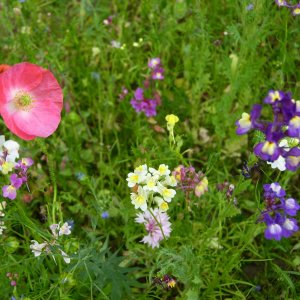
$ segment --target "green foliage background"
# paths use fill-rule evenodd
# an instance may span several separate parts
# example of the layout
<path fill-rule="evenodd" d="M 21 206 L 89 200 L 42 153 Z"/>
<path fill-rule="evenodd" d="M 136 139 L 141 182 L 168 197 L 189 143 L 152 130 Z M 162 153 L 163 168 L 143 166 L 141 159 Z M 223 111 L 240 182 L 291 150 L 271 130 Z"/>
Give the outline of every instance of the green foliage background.
<path fill-rule="evenodd" d="M 8 229 L 0 240 L 0 291 L 1 299 L 10 299 L 11 294 L 36 299 L 300 299 L 299 271 L 300 261 L 298 234 L 279 242 L 264 240 L 264 225 L 256 223 L 262 204 L 262 184 L 277 180 L 294 197 L 299 199 L 299 174 L 289 172 L 281 173 L 271 170 L 268 165 L 261 165 L 260 178 L 246 181 L 240 174 L 242 163 L 247 160 L 252 166 L 257 159 L 251 154 L 254 140 L 236 135 L 234 123 L 244 111 L 249 111 L 254 103 L 261 103 L 270 88 L 291 91 L 296 99 L 300 98 L 299 79 L 300 18 L 292 17 L 288 9 L 278 8 L 272 0 L 253 0 L 254 9 L 248 12 L 245 7 L 251 3 L 245 0 L 176 1 L 158 0 L 112 0 L 108 1 L 76 0 L 28 0 L 23 3 L 13 0 L 1 0 L 0 5 L 0 63 L 13 64 L 23 61 L 35 63 L 49 69 L 54 73 L 64 90 L 65 109 L 58 132 L 46 140 L 46 150 L 37 142 L 21 142 L 24 156 L 31 155 L 36 163 L 31 173 L 30 184 L 33 200 L 26 205 L 20 198 L 9 203 L 5 221 Z M 199 199 L 193 199 L 191 212 L 186 207 L 183 193 L 178 193 L 170 208 L 173 231 L 170 238 L 154 250 L 139 242 L 145 232 L 142 227 L 134 222 L 135 211 L 130 201 L 130 191 L 126 183 L 126 175 L 142 162 L 157 168 L 161 162 L 173 168 L 180 164 L 192 164 L 208 176 L 210 191 Z M 71 237 L 65 240 L 65 247 L 74 254 L 70 265 L 65 265 L 58 256 L 56 265 L 51 257 L 34 258 L 29 248 L 30 239 L 40 240 L 49 236 L 49 217 L 47 209 L 52 200 L 53 191 L 47 160 L 51 156 L 55 164 L 55 178 L 58 185 L 58 200 L 61 206 L 61 220 L 73 219 L 76 223 Z M 137 115 L 129 103 L 135 89 L 140 86 L 148 73 L 147 62 L 152 57 L 160 57 L 165 69 L 165 79 L 156 85 L 162 96 L 162 103 L 154 120 L 149 122 L 144 115 Z M 180 120 L 175 129 L 178 141 L 182 143 L 180 153 L 169 147 L 164 116 L 171 113 L 178 115 Z M 238 201 L 237 207 L 216 189 L 216 184 L 226 180 L 236 186 L 234 195 Z M 176 287 L 170 291 L 153 284 L 153 277 L 168 274 L 178 279 Z M 13 292 L 5 272 L 19 272 L 18 288 Z M 121 102 L 118 97 L 123 85 L 129 90 L 129 95 Z M 111 46 L 112 39 L 125 45 L 123 50 Z M 1 133 L 16 140 L 1 122 Z M 103 22 L 110 15 L 114 15 L 112 25 L 106 27 Z M 154 122 L 166 131 L 161 133 L 154 131 Z M 100 214 L 109 211 L 110 219 L 102 219 Z M 100 48 L 99 54 L 93 55 L 92 47 Z M 263 109 L 264 117 L 270 116 L 270 111 Z M 132 45 L 142 39 L 138 47 Z"/>

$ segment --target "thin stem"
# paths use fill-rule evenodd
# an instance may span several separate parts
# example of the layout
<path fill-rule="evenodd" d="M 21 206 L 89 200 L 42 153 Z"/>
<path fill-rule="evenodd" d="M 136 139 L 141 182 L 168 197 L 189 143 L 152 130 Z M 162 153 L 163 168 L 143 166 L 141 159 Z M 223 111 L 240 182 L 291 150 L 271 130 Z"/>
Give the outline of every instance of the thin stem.
<path fill-rule="evenodd" d="M 150 213 L 157 223 L 157 224 L 159 227 L 162 233 L 164 239 L 166 239 L 166 238 L 163 231 L 162 227 L 160 223 L 157 219 L 155 215 L 153 213 L 151 209 L 149 209 L 149 211 Z"/>
<path fill-rule="evenodd" d="M 43 152 L 46 154 L 47 158 L 50 176 L 50 180 L 51 180 L 53 187 L 53 192 L 52 211 L 52 222 L 53 224 L 56 223 L 56 218 L 57 198 L 57 188 L 55 172 L 55 166 L 53 158 L 48 152 L 47 148 L 43 140 L 41 139 L 37 139 L 37 142 Z"/>

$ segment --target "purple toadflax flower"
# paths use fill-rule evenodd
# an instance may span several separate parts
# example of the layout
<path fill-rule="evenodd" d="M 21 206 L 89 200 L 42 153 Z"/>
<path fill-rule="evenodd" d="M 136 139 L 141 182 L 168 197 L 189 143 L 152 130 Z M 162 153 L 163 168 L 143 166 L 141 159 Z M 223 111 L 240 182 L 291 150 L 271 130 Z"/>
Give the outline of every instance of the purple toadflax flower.
<path fill-rule="evenodd" d="M 6 185 L 2 187 L 3 197 L 8 198 L 13 201 L 16 198 L 17 192 L 16 192 L 21 186 L 23 182 L 21 177 L 20 179 L 17 174 L 12 174 L 10 177 L 10 185 Z"/>
<path fill-rule="evenodd" d="M 149 61 L 148 66 L 151 71 L 151 75 L 148 76 L 144 82 L 143 88 L 139 86 L 134 93 L 134 97 L 131 99 L 130 103 L 136 112 L 142 112 L 148 117 L 152 117 L 156 116 L 157 112 L 156 111 L 156 107 L 161 104 L 160 95 L 158 91 L 154 89 L 154 84 L 152 83 L 156 80 L 164 80 L 164 70 L 162 67 L 160 58 L 154 58 Z M 146 95 L 150 95 L 150 97 L 144 96 L 146 91 Z"/>
<path fill-rule="evenodd" d="M 149 117 L 156 116 L 157 112 L 156 111 L 157 101 L 153 99 L 148 99 L 144 98 L 144 90 L 141 88 L 137 88 L 137 89 L 135 92 L 134 97 L 130 102 L 132 106 L 136 111 L 137 112 L 144 112 L 147 117 Z"/>
<path fill-rule="evenodd" d="M 271 106 L 273 113 L 273 122 L 260 120 L 261 110 L 261 106 L 256 104 L 253 107 L 251 114 L 243 113 L 242 118 L 236 122 L 237 127 L 236 134 L 244 134 L 253 129 L 262 132 L 266 139 L 254 146 L 254 152 L 257 156 L 271 164 L 272 168 L 277 168 L 282 171 L 286 169 L 292 171 L 296 171 L 300 166 L 300 150 L 299 146 L 300 134 L 300 101 L 293 100 L 291 93 L 285 93 L 281 91 L 274 90 L 270 90 L 267 96 L 264 100 L 265 103 Z"/>
<path fill-rule="evenodd" d="M 152 79 L 155 80 L 163 80 L 164 78 L 164 69 L 162 68 L 157 68 L 153 70 L 152 75 Z"/>
<path fill-rule="evenodd" d="M 275 0 L 275 2 L 278 6 L 282 7 L 281 6 L 285 7 L 283 6 L 288 6 L 287 1 L 283 0 Z"/>
<path fill-rule="evenodd" d="M 262 109 L 261 105 L 255 104 L 257 105 L 254 105 L 250 115 L 244 112 L 242 115 L 242 118 L 236 122 L 237 127 L 236 133 L 240 135 L 243 134 L 247 133 L 249 131 L 253 128 L 259 127 L 260 128 L 262 127 L 257 121 L 261 114 L 261 109 Z"/>
<path fill-rule="evenodd" d="M 150 211 L 148 210 L 142 213 L 138 214 L 135 220 L 138 223 L 143 223 L 148 233 L 148 235 L 143 238 L 141 242 L 143 242 L 147 244 L 153 248 L 158 247 L 160 242 L 165 238 L 169 238 L 171 231 L 171 224 L 169 221 L 169 217 L 166 212 L 163 212 L 156 208 Z"/>
<path fill-rule="evenodd" d="M 295 16 L 300 15 L 300 3 L 296 5 L 292 8 L 292 14 Z"/>
<path fill-rule="evenodd" d="M 297 212 L 300 208 L 300 206 L 296 200 L 292 198 L 285 199 L 284 197 L 286 194 L 285 190 L 277 183 L 272 183 L 270 184 L 266 184 L 263 186 L 264 190 L 264 196 L 266 208 L 261 214 L 260 221 L 266 223 L 265 236 L 268 239 L 272 239 L 279 240 L 283 237 L 288 238 L 295 232 L 299 229 L 296 219 L 292 218 L 289 218 L 289 216 L 296 216 Z"/>
<path fill-rule="evenodd" d="M 148 64 L 148 67 L 151 69 L 155 69 L 159 67 L 160 67 L 161 63 L 161 62 L 160 58 L 154 58 L 150 59 L 150 60 Z"/>

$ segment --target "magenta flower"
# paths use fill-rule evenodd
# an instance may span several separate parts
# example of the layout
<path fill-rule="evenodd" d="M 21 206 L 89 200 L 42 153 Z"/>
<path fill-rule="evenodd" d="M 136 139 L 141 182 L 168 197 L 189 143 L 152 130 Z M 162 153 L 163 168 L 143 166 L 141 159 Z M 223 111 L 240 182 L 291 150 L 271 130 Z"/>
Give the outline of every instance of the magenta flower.
<path fill-rule="evenodd" d="M 148 235 L 144 237 L 141 241 L 147 244 L 153 248 L 158 247 L 159 247 L 160 240 L 161 241 L 165 238 L 169 237 L 171 232 L 171 224 L 169 221 L 169 217 L 166 212 L 162 212 L 157 208 L 151 210 L 152 214 L 151 214 L 149 210 L 146 211 L 138 214 L 136 219 L 134 220 L 138 223 L 140 223 L 144 224 L 146 229 L 148 233 Z M 153 214 L 155 218 L 151 215 Z M 156 217 L 157 221 L 155 219 Z M 158 220 L 159 224 L 157 222 Z"/>
<path fill-rule="evenodd" d="M 157 101 L 153 99 L 148 99 L 144 98 L 144 90 L 141 88 L 137 88 L 137 89 L 134 94 L 134 97 L 130 102 L 132 106 L 136 111 L 137 112 L 144 112 L 147 117 L 149 117 L 156 116 L 157 112 L 156 111 Z"/>
<path fill-rule="evenodd" d="M 17 194 L 17 192 L 16 192 L 21 186 L 23 182 L 22 179 L 17 176 L 17 174 L 12 174 L 10 177 L 10 185 L 6 185 L 2 187 L 3 197 L 8 198 L 11 200 L 13 200 L 16 198 Z"/>
<path fill-rule="evenodd" d="M 152 79 L 155 80 L 163 80 L 164 78 L 164 69 L 162 68 L 156 68 L 158 69 L 154 69 L 152 73 Z"/>
<path fill-rule="evenodd" d="M 154 58 L 150 59 L 150 60 L 148 64 L 148 67 L 152 69 L 156 69 L 156 68 L 160 67 L 161 63 L 161 62 L 160 58 Z"/>

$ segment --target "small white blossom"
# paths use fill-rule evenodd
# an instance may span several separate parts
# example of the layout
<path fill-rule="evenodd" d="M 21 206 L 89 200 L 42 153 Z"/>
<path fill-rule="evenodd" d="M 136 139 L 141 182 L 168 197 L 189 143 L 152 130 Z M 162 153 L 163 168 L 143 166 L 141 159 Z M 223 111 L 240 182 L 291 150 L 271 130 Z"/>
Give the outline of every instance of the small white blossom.
<path fill-rule="evenodd" d="M 134 173 L 137 174 L 141 175 L 139 174 L 141 174 L 145 176 L 146 176 L 146 175 L 148 172 L 148 168 L 146 164 L 142 165 L 141 165 L 134 169 Z"/>
<path fill-rule="evenodd" d="M 43 251 L 43 250 L 47 245 L 47 243 L 45 242 L 40 244 L 36 241 L 34 240 L 30 241 L 34 244 L 30 245 L 30 249 L 31 249 L 35 257 L 36 257 L 40 256 Z"/>
<path fill-rule="evenodd" d="M 65 263 L 69 264 L 70 262 L 70 258 L 65 252 L 60 249 L 59 249 L 65 262 Z"/>
<path fill-rule="evenodd" d="M 142 173 L 130 173 L 129 172 L 128 177 L 126 180 L 128 181 L 128 187 L 133 187 L 137 184 L 143 183 L 144 182 L 146 178 L 146 174 Z"/>
<path fill-rule="evenodd" d="M 140 208 L 142 211 L 146 211 L 147 210 L 147 206 L 148 194 L 146 190 L 144 190 L 140 185 L 138 188 L 138 193 L 131 193 L 131 203 L 135 205 L 135 209 L 136 209 Z"/>
<path fill-rule="evenodd" d="M 144 187 L 145 190 L 156 192 L 158 191 L 157 184 L 159 176 L 156 175 L 152 176 L 150 175 L 152 174 L 148 174 L 145 180 L 146 184 Z"/>
<path fill-rule="evenodd" d="M 60 227 L 59 232 L 59 236 L 64 235 L 70 235 L 71 233 L 71 226 L 66 222 Z"/>
<path fill-rule="evenodd" d="M 176 178 L 172 175 L 170 176 L 166 176 L 165 180 L 162 183 L 163 185 L 168 186 L 168 185 L 173 187 L 177 186 L 177 182 Z"/>
<path fill-rule="evenodd" d="M 163 185 L 159 183 L 158 186 L 158 191 L 159 193 L 163 198 L 166 202 L 171 202 L 172 198 L 175 196 L 176 192 L 174 189 L 169 189 L 164 186 Z"/>
<path fill-rule="evenodd" d="M 52 235 L 55 237 L 59 236 L 58 235 L 57 232 L 59 229 L 59 224 L 53 224 L 51 225 L 50 226 L 50 230 L 52 231 Z"/>

